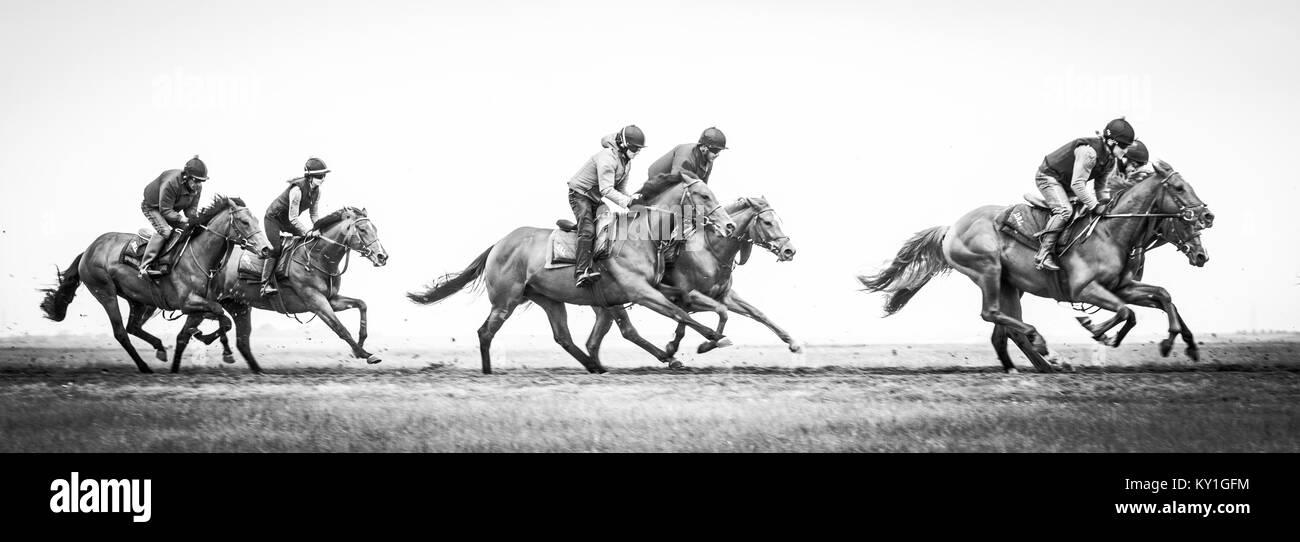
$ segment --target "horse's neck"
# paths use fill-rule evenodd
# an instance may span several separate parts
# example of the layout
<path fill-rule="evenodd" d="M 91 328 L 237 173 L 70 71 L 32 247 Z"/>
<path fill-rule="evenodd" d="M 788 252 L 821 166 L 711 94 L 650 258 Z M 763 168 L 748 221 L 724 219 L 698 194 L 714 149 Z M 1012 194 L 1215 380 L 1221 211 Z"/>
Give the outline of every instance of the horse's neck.
<path fill-rule="evenodd" d="M 317 249 L 318 253 L 327 258 L 329 258 L 333 261 L 343 257 L 349 249 L 346 245 L 346 232 L 351 221 L 347 220 L 342 220 L 331 227 L 329 230 L 321 232 L 321 237 L 332 241 L 332 243 L 317 243 L 322 246 Z"/>
<path fill-rule="evenodd" d="M 187 244 L 177 256 L 175 267 L 179 268 L 196 267 L 196 263 L 203 267 L 194 270 L 205 273 L 214 268 L 225 254 L 229 247 L 225 236 L 220 233 L 211 230 L 207 227 L 214 224 L 229 224 L 228 214 L 224 213 L 215 217 L 187 240 L 182 240 L 181 243 Z M 189 252 L 188 258 L 186 252 Z"/>
<path fill-rule="evenodd" d="M 1153 212 L 1154 202 L 1158 196 L 1158 181 L 1153 178 L 1148 181 L 1139 182 L 1127 191 L 1124 196 L 1107 214 L 1140 214 Z M 1103 229 L 1124 247 L 1130 247 L 1149 242 L 1151 239 L 1140 239 L 1147 228 L 1150 217 L 1135 217 L 1131 218 L 1115 218 L 1103 221 L 1097 229 Z"/>
<path fill-rule="evenodd" d="M 705 230 L 700 234 L 706 235 L 707 252 L 720 262 L 729 263 L 733 261 L 738 253 L 746 243 L 753 242 L 735 237 L 720 235 L 708 228 L 701 228 Z M 752 207 L 747 206 L 737 210 L 734 214 L 728 213 L 736 225 L 736 232 L 741 235 L 748 230 L 752 222 L 758 215 Z M 692 254 L 700 254 L 698 251 Z"/>

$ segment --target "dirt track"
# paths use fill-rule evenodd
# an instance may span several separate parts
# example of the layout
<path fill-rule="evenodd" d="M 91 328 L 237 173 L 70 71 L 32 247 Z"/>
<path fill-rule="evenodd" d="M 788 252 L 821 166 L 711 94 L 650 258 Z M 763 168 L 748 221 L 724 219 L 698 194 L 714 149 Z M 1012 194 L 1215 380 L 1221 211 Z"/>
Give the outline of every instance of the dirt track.
<path fill-rule="evenodd" d="M 1300 451 L 1300 343 L 1255 340 L 1205 345 L 1206 361 L 1195 365 L 1178 356 L 1163 361 L 1147 343 L 1111 353 L 1104 367 L 1085 366 L 1072 373 L 1004 375 L 981 345 L 813 348 L 795 365 L 780 348 L 736 348 L 725 354 L 688 360 L 693 366 L 718 359 L 715 364 L 674 372 L 648 366 L 636 352 L 610 352 L 611 374 L 594 377 L 555 353 L 513 351 L 497 365 L 500 374 L 479 375 L 476 358 L 463 352 L 391 351 L 385 363 L 370 367 L 329 350 L 268 349 L 262 360 L 268 375 L 250 375 L 242 364 L 222 365 L 216 352 L 194 354 L 180 374 L 139 375 L 115 349 L 99 347 L 54 348 L 12 344 L 0 346 L 0 451 Z M 1085 346 L 1068 353 L 1082 362 L 1092 350 Z"/>

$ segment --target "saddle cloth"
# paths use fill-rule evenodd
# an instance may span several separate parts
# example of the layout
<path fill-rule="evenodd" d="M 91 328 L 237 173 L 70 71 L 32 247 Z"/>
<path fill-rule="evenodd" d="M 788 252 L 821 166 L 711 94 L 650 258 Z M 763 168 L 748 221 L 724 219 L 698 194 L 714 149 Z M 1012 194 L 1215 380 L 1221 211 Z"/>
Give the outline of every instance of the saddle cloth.
<path fill-rule="evenodd" d="M 138 270 L 149 240 L 156 234 L 152 229 L 142 228 L 123 247 L 119 258 L 120 262 Z M 180 252 L 176 250 L 182 236 L 174 234 L 168 242 L 162 249 L 155 261 L 154 267 L 163 274 L 169 273 L 174 259 L 174 252 Z"/>
<path fill-rule="evenodd" d="M 548 256 L 546 268 L 550 269 L 566 267 L 576 265 L 577 239 L 576 227 L 569 221 L 556 221 L 560 229 L 552 230 L 548 238 L 547 247 Z M 609 211 L 608 206 L 603 205 L 598 208 L 596 219 L 596 237 L 593 248 L 593 261 L 608 258 L 612 245 L 611 225 L 615 222 L 616 215 L 627 215 L 623 212 L 615 213 Z"/>
<path fill-rule="evenodd" d="M 264 259 L 250 251 L 243 250 L 238 265 L 238 276 L 241 281 L 260 285 Z M 287 238 L 282 246 L 282 257 L 278 260 L 274 273 L 275 281 L 283 281 L 288 277 L 288 273 L 292 251 L 304 242 L 304 238 L 298 237 Z"/>
<path fill-rule="evenodd" d="M 1000 230 L 1008 233 L 1011 238 L 1028 247 L 1037 250 L 1039 246 L 1038 236 L 1043 230 L 1051 216 L 1051 212 L 1042 196 L 1035 193 L 1027 193 L 1024 197 L 1027 203 L 1011 205 L 999 215 L 995 222 Z M 1076 207 L 1072 220 L 1062 233 L 1058 246 L 1063 252 L 1068 244 L 1086 229 L 1089 221 L 1080 219 L 1080 210 Z M 1071 204 L 1075 205 L 1076 201 L 1072 199 Z"/>

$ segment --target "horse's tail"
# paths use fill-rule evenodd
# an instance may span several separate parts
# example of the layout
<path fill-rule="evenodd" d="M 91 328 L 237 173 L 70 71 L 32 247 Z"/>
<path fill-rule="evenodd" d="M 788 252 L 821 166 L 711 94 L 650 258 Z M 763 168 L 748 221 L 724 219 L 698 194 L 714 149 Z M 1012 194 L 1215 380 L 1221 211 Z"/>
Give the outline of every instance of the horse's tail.
<path fill-rule="evenodd" d="M 885 316 L 891 315 L 899 310 L 926 284 L 934 277 L 951 269 L 942 252 L 942 241 L 948 230 L 948 226 L 937 226 L 918 232 L 902 246 L 894 259 L 886 268 L 871 276 L 859 276 L 858 280 L 864 285 L 867 291 L 888 293 L 885 309 Z"/>
<path fill-rule="evenodd" d="M 494 246 L 489 247 L 463 270 L 459 273 L 453 273 L 442 276 L 422 292 L 408 292 L 407 297 L 413 302 L 419 304 L 431 304 L 436 303 L 463 289 L 467 285 L 479 279 L 483 274 L 488 256 Z"/>
<path fill-rule="evenodd" d="M 83 254 L 78 254 L 67 269 L 57 275 L 57 287 L 41 289 L 46 295 L 40 305 L 47 318 L 56 322 L 64 320 L 67 307 L 75 297 L 76 291 L 81 282 L 79 275 L 79 267 Z"/>

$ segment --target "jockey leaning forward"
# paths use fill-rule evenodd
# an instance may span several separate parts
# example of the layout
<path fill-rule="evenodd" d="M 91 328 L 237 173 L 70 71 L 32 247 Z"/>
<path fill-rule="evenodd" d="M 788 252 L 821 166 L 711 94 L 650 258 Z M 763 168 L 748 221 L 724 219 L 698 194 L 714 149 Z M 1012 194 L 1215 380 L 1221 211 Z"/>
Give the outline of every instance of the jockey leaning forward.
<path fill-rule="evenodd" d="M 273 295 L 279 293 L 272 283 L 272 277 L 276 264 L 281 256 L 284 242 L 280 232 L 286 232 L 296 236 L 308 236 L 312 234 L 312 226 L 319 217 L 319 204 L 320 186 L 329 170 L 322 160 L 313 157 L 306 160 L 303 176 L 290 179 L 287 186 L 268 208 L 264 216 L 264 231 L 272 247 L 272 255 L 264 261 L 261 279 L 263 285 L 261 291 L 262 295 Z M 300 215 L 305 211 L 309 213 L 311 223 L 304 223 Z"/>
<path fill-rule="evenodd" d="M 589 286 L 599 280 L 601 274 L 592 268 L 595 234 L 596 211 L 603 197 L 626 209 L 640 198 L 640 194 L 628 195 L 626 191 L 630 162 L 645 145 L 645 135 L 637 126 L 628 125 L 615 134 L 608 135 L 601 139 L 602 150 L 591 157 L 572 177 L 568 183 L 568 198 L 577 223 L 577 241 L 575 275 L 577 287 Z"/>
<path fill-rule="evenodd" d="M 197 155 L 185 164 L 184 168 L 165 171 L 145 187 L 141 207 L 143 213 L 157 234 L 150 238 L 140 264 L 140 276 L 162 274 L 153 264 L 159 253 L 173 234 L 189 225 L 195 219 L 202 190 L 202 184 L 209 179 L 206 166 Z"/>

